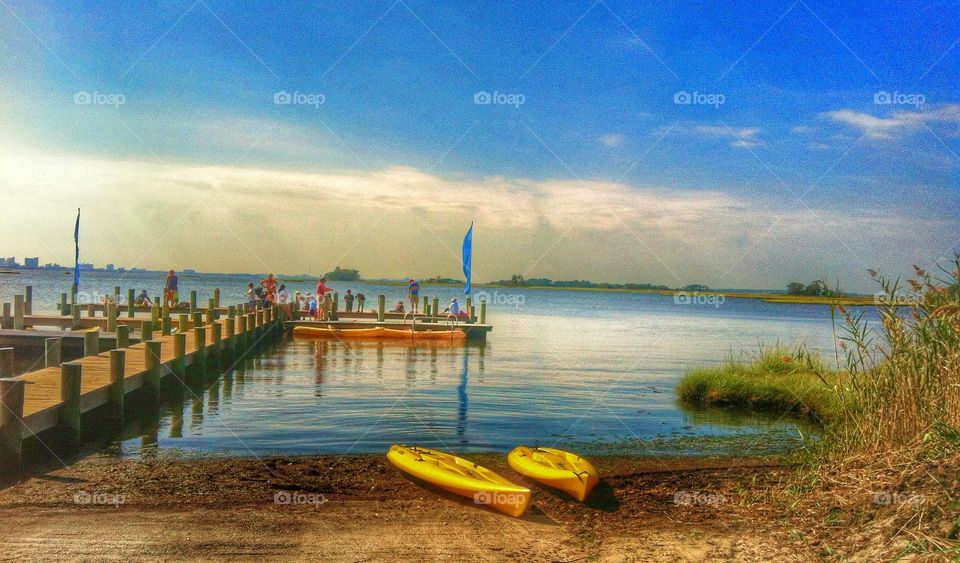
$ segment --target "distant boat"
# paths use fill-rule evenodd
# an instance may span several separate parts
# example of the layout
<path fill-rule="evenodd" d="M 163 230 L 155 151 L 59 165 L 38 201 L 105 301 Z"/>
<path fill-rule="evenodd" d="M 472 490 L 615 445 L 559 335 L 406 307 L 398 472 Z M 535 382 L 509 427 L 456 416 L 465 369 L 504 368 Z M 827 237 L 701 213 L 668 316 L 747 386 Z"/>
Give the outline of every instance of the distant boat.
<path fill-rule="evenodd" d="M 14 270 L 10 270 L 2 269 L 4 270 L 0 270 L 0 274 L 14 275 L 18 275 L 22 274 L 22 272 Z"/>

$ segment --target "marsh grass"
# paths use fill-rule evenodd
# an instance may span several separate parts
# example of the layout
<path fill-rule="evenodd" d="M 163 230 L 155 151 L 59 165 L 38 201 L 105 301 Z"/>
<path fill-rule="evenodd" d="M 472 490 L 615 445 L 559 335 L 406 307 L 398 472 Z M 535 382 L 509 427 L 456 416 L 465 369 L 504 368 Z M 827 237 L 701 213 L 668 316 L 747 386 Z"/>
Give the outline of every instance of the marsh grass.
<path fill-rule="evenodd" d="M 693 370 L 683 377 L 677 388 L 678 395 L 683 402 L 700 407 L 721 407 L 769 413 L 780 416 L 791 415 L 807 419 L 822 425 L 838 415 L 840 406 L 834 388 L 838 379 L 838 375 L 825 369 L 821 360 L 802 349 L 791 350 L 779 345 L 760 348 L 756 353 L 731 357 L 720 367 Z"/>

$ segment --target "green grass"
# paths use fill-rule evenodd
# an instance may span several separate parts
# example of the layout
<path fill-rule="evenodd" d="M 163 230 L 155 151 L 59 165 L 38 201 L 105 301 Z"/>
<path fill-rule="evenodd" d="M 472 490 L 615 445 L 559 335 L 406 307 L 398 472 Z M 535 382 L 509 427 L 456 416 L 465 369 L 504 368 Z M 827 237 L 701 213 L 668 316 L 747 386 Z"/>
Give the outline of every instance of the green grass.
<path fill-rule="evenodd" d="M 755 357 L 730 358 L 725 364 L 715 368 L 696 369 L 685 375 L 680 382 L 677 389 L 680 399 L 691 406 L 730 408 L 769 413 L 778 416 L 788 413 L 823 425 L 838 416 L 840 407 L 836 392 L 831 388 L 837 381 L 836 374 L 823 369 L 819 359 L 809 357 L 802 350 L 795 352 L 779 347 L 765 348 Z"/>

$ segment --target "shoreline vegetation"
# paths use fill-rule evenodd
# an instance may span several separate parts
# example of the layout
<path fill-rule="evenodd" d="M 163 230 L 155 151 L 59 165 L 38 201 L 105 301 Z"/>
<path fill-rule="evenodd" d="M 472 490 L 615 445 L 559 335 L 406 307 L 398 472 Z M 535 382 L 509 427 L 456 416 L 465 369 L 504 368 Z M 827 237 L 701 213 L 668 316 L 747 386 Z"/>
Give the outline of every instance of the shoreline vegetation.
<path fill-rule="evenodd" d="M 798 457 L 809 493 L 806 500 L 835 498 L 831 511 L 843 516 L 850 512 L 849 500 L 854 493 L 873 490 L 874 514 L 855 523 L 866 533 L 881 517 L 891 522 L 889 537 L 878 538 L 889 546 L 884 558 L 918 554 L 956 560 L 960 555 L 960 336 L 960 256 L 955 256 L 949 268 L 939 267 L 936 273 L 916 268 L 916 277 L 906 282 L 916 302 L 907 307 L 896 297 L 902 294 L 900 284 L 871 271 L 870 276 L 879 284 L 883 297 L 877 307 L 878 323 L 867 323 L 864 310 L 851 311 L 841 304 L 831 305 L 835 342 L 833 367 L 801 347 L 792 352 L 779 345 L 762 349 L 755 357 L 731 358 L 719 367 L 691 370 L 677 385 L 680 401 L 693 405 L 759 411 L 780 417 L 792 412 L 817 422 L 823 430 L 820 440 L 811 440 Z"/>

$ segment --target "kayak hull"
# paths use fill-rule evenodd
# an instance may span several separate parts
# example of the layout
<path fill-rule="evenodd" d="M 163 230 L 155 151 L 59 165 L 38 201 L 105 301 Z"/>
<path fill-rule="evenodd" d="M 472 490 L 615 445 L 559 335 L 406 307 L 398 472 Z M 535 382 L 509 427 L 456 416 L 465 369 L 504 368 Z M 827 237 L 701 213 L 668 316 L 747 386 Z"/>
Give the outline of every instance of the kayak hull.
<path fill-rule="evenodd" d="M 387 455 L 388 460 L 396 467 L 407 474 L 452 493 L 471 499 L 478 505 L 484 505 L 513 517 L 519 517 L 525 512 L 529 504 L 531 492 L 528 488 L 513 483 L 491 470 L 447 453 L 411 446 L 393 445 Z"/>
<path fill-rule="evenodd" d="M 383 328 L 379 327 L 375 327 L 358 329 L 345 329 L 326 327 L 297 326 L 293 328 L 293 335 L 303 337 L 348 339 L 353 338 L 379 338 L 382 334 Z"/>
<path fill-rule="evenodd" d="M 466 332 L 459 330 L 427 330 L 417 331 L 398 329 L 384 328 L 383 338 L 396 338 L 401 339 L 403 338 L 415 340 L 461 340 L 466 339 Z"/>
<path fill-rule="evenodd" d="M 591 491 L 599 482 L 599 474 L 589 461 L 573 453 L 551 448 L 531 448 L 524 446 L 519 446 L 508 454 L 508 463 L 517 473 L 535 480 L 545 485 L 564 491 L 579 501 L 584 501 Z"/>

